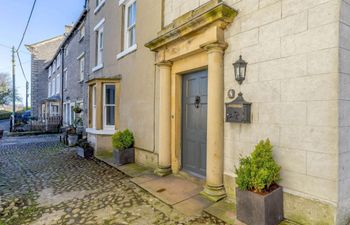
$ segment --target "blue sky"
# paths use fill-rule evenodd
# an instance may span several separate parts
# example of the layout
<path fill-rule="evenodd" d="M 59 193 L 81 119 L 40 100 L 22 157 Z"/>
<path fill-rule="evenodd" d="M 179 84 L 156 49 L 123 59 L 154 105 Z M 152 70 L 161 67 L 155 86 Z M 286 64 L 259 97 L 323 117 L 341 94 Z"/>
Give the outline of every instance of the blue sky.
<path fill-rule="evenodd" d="M 64 25 L 74 23 L 83 9 L 85 0 L 37 0 L 36 6 L 25 38 L 22 46 L 20 50 L 20 54 L 24 69 L 28 79 L 30 82 L 30 55 L 24 46 L 24 44 L 30 44 L 62 34 L 64 31 Z M 17 47 L 19 43 L 27 21 L 33 2 L 33 0 L 0 0 L 0 10 L 1 14 L 0 23 L 0 72 L 5 72 L 11 74 L 11 49 L 4 47 L 5 46 L 13 46 Z M 20 95 L 23 99 L 23 105 L 25 102 L 25 81 L 17 61 L 16 73 L 17 89 Z"/>

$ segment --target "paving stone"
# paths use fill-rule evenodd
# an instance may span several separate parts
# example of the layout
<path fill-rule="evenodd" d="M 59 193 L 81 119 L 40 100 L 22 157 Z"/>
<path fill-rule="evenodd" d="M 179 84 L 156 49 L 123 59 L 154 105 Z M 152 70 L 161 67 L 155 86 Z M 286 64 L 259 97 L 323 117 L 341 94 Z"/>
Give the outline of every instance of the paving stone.
<path fill-rule="evenodd" d="M 226 224 L 220 220 L 206 214 L 201 214 L 194 216 L 186 216 L 145 191 L 132 182 L 130 177 L 116 169 L 96 159 L 88 160 L 78 157 L 73 149 L 69 149 L 59 143 L 59 139 L 55 134 L 31 137 L 6 137 L 0 141 L 0 224 L 13 225 L 56 224 L 72 224 L 76 225 L 83 224 L 126 224 L 143 225 L 159 224 L 164 225 L 187 224 L 191 225 L 214 224 Z M 141 172 L 138 168 L 134 167 L 133 172 Z"/>

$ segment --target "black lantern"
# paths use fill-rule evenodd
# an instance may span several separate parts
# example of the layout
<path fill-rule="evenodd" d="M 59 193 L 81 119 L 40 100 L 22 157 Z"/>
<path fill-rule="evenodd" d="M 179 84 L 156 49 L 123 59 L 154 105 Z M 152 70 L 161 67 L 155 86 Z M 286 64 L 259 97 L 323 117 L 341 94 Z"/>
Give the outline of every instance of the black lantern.
<path fill-rule="evenodd" d="M 233 64 L 234 68 L 235 76 L 236 81 L 241 85 L 244 80 L 245 80 L 246 74 L 247 62 L 243 60 L 241 54 L 238 60 L 234 63 Z"/>

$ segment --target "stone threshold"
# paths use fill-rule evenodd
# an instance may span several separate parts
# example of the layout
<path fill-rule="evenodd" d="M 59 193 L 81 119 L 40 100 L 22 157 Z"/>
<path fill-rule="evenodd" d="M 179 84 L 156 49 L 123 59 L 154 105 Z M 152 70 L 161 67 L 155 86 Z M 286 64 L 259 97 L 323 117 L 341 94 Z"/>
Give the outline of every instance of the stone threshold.
<path fill-rule="evenodd" d="M 164 177 L 156 176 L 152 168 L 148 168 L 138 164 L 130 164 L 122 166 L 119 166 L 114 163 L 112 158 L 107 157 L 95 156 L 98 159 L 119 170 L 125 174 L 131 177 L 131 181 L 160 200 L 183 214 L 187 216 L 198 216 L 203 212 L 213 216 L 223 221 L 228 224 L 241 225 L 245 224 L 236 219 L 236 207 L 234 203 L 230 202 L 225 199 L 215 203 L 208 200 L 199 194 L 203 188 L 203 182 L 200 180 L 182 172 L 178 175 L 171 175 Z M 279 225 L 298 225 L 298 224 L 288 221 L 284 221 Z"/>

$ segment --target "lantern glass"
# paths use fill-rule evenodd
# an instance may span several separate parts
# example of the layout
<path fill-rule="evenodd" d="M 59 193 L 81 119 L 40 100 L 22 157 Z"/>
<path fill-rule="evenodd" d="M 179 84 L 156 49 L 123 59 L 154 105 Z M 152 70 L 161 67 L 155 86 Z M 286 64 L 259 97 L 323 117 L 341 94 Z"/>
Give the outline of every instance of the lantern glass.
<path fill-rule="evenodd" d="M 247 62 L 245 62 L 242 58 L 242 56 L 240 56 L 239 60 L 238 60 L 233 64 L 234 68 L 235 76 L 236 81 L 240 84 L 245 80 L 246 72 Z"/>

